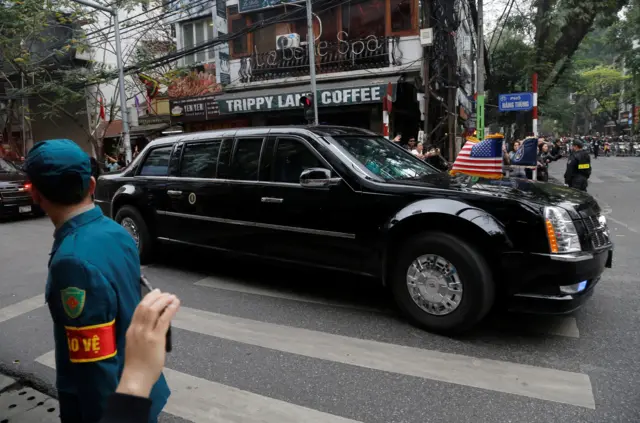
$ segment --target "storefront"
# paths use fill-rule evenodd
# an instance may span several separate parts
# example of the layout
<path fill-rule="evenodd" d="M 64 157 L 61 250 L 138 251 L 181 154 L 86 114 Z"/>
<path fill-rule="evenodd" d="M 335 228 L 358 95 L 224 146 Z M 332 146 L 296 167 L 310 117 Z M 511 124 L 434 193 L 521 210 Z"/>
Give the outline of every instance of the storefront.
<path fill-rule="evenodd" d="M 300 99 L 309 93 L 309 84 L 252 91 L 245 91 L 171 100 L 170 108 L 172 125 L 181 124 L 186 132 L 239 127 L 306 124 Z M 387 77 L 360 79 L 318 84 L 315 99 L 319 107 L 319 124 L 354 126 L 360 127 L 382 133 L 382 102 L 390 83 L 394 102 L 399 91 L 411 90 L 413 85 L 399 83 L 400 76 L 387 76 Z M 416 126 L 415 120 L 419 118 L 415 101 L 406 102 L 403 94 L 403 104 L 393 105 L 399 114 L 405 115 L 412 126 Z M 410 94 L 405 98 L 411 98 Z"/>

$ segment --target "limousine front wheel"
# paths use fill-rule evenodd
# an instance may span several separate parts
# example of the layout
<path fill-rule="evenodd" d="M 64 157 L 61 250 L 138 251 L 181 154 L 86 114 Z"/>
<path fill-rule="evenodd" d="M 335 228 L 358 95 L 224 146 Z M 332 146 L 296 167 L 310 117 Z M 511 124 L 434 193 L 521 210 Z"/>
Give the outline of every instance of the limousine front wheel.
<path fill-rule="evenodd" d="M 148 227 L 139 211 L 134 206 L 125 205 L 118 210 L 116 214 L 115 221 L 121 225 L 133 237 L 139 252 L 141 264 L 149 261 L 151 255 L 152 241 Z"/>
<path fill-rule="evenodd" d="M 416 324 L 430 331 L 448 333 L 462 332 L 471 328 L 485 316 L 493 304 L 494 296 L 494 287 L 489 266 L 481 254 L 472 246 L 460 238 L 444 233 L 427 233 L 416 236 L 408 241 L 398 255 L 392 275 L 392 289 L 396 300 L 403 312 Z"/>

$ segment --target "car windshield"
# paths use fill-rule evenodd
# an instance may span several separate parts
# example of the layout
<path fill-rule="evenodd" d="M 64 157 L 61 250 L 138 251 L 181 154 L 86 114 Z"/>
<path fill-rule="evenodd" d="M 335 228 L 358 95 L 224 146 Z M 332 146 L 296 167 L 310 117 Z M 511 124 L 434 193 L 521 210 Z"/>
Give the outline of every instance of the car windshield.
<path fill-rule="evenodd" d="M 333 138 L 348 154 L 365 167 L 368 171 L 385 180 L 417 179 L 426 175 L 438 173 L 439 171 L 401 148 L 395 145 L 390 141 L 382 137 L 376 136 L 359 136 L 334 136 Z"/>
<path fill-rule="evenodd" d="M 0 173 L 19 173 L 19 171 L 15 166 L 8 162 L 3 159 L 0 159 Z"/>

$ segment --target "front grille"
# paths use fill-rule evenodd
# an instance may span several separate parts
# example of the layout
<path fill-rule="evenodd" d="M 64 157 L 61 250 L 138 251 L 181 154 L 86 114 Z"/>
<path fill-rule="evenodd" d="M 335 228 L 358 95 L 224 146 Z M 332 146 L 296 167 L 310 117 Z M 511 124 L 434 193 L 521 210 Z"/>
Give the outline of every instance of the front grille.
<path fill-rule="evenodd" d="M 4 190 L 0 191 L 0 198 L 5 199 L 9 199 L 26 198 L 30 196 L 28 192 L 24 191 L 16 190 Z"/>
<path fill-rule="evenodd" d="M 21 200 L 30 198 L 29 192 L 23 190 L 13 189 L 5 189 L 0 191 L 0 199 L 5 200 Z"/>
<path fill-rule="evenodd" d="M 585 226 L 586 231 L 586 235 L 591 247 L 595 249 L 601 248 L 610 244 L 608 229 L 606 225 L 601 225 L 599 219 L 599 215 L 584 217 L 583 221 Z"/>

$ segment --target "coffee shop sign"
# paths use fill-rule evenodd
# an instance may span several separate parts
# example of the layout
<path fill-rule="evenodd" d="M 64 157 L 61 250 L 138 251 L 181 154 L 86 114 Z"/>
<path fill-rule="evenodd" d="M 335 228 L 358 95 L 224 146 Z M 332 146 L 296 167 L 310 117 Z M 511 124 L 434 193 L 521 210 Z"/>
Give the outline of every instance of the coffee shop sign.
<path fill-rule="evenodd" d="M 222 100 L 219 105 L 221 113 L 239 113 L 296 108 L 300 107 L 300 98 L 304 95 L 308 95 L 307 91 L 298 93 L 261 96 L 226 100 Z M 347 104 L 370 103 L 378 103 L 382 101 L 382 97 L 386 87 L 383 85 L 373 85 L 369 86 L 351 88 L 319 90 L 316 100 L 321 107 L 326 107 L 337 106 Z"/>

